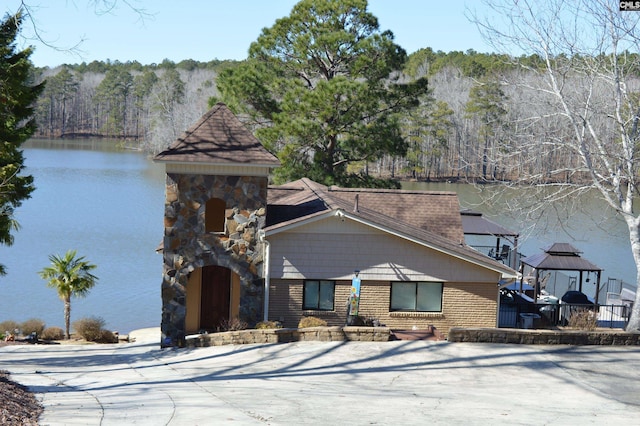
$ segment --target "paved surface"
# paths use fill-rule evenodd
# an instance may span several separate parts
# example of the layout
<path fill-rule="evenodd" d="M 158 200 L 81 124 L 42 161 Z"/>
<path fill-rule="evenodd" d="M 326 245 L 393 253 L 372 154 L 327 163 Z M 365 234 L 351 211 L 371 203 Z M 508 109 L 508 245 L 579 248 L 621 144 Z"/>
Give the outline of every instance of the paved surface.
<path fill-rule="evenodd" d="M 41 425 L 227 425 L 365 425 L 483 424 L 630 425 L 640 423 L 640 347 L 536 346 L 410 341 L 376 343 L 302 342 L 287 344 L 228 346 L 180 350 L 159 348 L 159 330 L 151 329 L 131 333 L 137 339 L 135 343 L 115 345 L 17 345 L 0 348 L 0 369 L 10 370 L 13 379 L 32 388 L 45 407 Z"/>

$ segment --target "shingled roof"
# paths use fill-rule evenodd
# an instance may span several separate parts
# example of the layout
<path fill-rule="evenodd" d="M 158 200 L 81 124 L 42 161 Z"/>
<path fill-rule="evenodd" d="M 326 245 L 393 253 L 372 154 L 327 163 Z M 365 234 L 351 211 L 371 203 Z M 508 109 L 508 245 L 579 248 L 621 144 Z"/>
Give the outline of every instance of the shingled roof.
<path fill-rule="evenodd" d="M 405 224 L 441 236 L 457 243 L 464 241 L 458 198 L 456 192 L 415 191 L 360 188 L 343 188 L 335 186 L 327 187 L 308 179 L 304 178 L 281 186 L 269 186 L 268 201 L 269 206 L 267 224 L 271 225 L 298 218 L 304 214 L 309 214 L 325 210 L 334 210 L 339 208 L 356 213 L 376 213 L 391 219 L 400 224 Z"/>
<path fill-rule="evenodd" d="M 258 140 L 237 118 L 224 103 L 217 103 L 181 136 L 172 143 L 169 148 L 155 156 L 153 160 L 161 162 L 184 163 L 224 164 L 248 164 L 269 167 L 278 167 L 280 163 L 276 156 L 267 151 Z"/>
<path fill-rule="evenodd" d="M 464 241 L 463 229 L 460 214 L 460 206 L 456 192 L 448 192 L 376 189 L 363 189 L 343 188 L 332 186 L 328 190 L 334 198 L 340 199 L 350 204 L 354 210 L 365 209 L 371 210 L 418 228 L 437 234 L 457 243 Z"/>
<path fill-rule="evenodd" d="M 456 193 L 440 192 L 362 189 L 328 188 L 309 179 L 304 178 L 281 186 L 270 186 L 268 192 L 267 223 L 266 231 L 275 233 L 315 217 L 330 214 L 339 210 L 350 216 L 411 239 L 422 242 L 447 252 L 491 267 L 504 273 L 512 273 L 511 269 L 465 245 L 464 241 L 457 197 Z"/>

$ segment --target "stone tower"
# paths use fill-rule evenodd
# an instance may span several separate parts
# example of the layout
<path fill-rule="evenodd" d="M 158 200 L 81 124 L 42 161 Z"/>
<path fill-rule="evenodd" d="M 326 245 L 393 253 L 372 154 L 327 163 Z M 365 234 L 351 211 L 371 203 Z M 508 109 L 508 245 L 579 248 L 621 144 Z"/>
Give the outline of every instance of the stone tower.
<path fill-rule="evenodd" d="M 155 156 L 154 161 L 164 163 L 166 168 L 166 193 L 164 219 L 162 303 L 162 346 L 183 346 L 186 334 L 224 329 L 229 322 L 240 320 L 252 325 L 261 320 L 263 297 L 263 246 L 258 235 L 265 224 L 269 170 L 279 165 L 277 158 L 267 151 L 224 104 L 218 103 L 166 150 Z"/>

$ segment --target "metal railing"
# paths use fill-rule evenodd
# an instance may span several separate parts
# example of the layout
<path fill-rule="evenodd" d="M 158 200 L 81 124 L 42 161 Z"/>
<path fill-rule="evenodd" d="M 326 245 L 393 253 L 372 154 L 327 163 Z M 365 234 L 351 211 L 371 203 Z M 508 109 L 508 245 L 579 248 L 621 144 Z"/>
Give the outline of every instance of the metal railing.
<path fill-rule="evenodd" d="M 587 311 L 593 312 L 598 327 L 609 328 L 619 328 L 624 329 L 628 322 L 631 311 L 631 307 L 625 304 L 615 305 L 598 305 L 560 304 L 543 304 L 545 303 L 531 304 L 503 303 L 500 307 L 498 327 L 521 328 L 531 328 L 531 323 L 527 324 L 527 319 L 533 318 L 533 328 L 542 328 L 568 325 L 571 316 L 578 312 Z"/>
<path fill-rule="evenodd" d="M 514 250 L 512 246 L 507 251 L 503 252 L 502 249 L 496 251 L 496 246 L 480 245 L 473 244 L 471 247 L 476 250 L 515 269 L 517 269 L 521 259 L 525 256 Z"/>

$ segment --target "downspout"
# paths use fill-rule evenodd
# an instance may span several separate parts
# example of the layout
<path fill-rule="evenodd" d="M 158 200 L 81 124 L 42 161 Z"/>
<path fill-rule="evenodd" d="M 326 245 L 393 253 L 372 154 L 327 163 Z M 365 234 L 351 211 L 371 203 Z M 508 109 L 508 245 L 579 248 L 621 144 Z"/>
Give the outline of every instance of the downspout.
<path fill-rule="evenodd" d="M 265 232 L 261 229 L 259 239 L 264 245 L 264 261 L 263 259 L 264 267 L 264 298 L 263 317 L 263 321 L 268 321 L 269 315 L 269 298 L 270 276 L 270 246 L 269 242 L 265 239 Z"/>
<path fill-rule="evenodd" d="M 500 283 L 498 283 L 497 305 L 497 309 L 496 322 L 495 327 L 498 328 L 500 327 L 500 313 L 501 309 L 500 308 L 501 304 L 500 289 Z"/>

